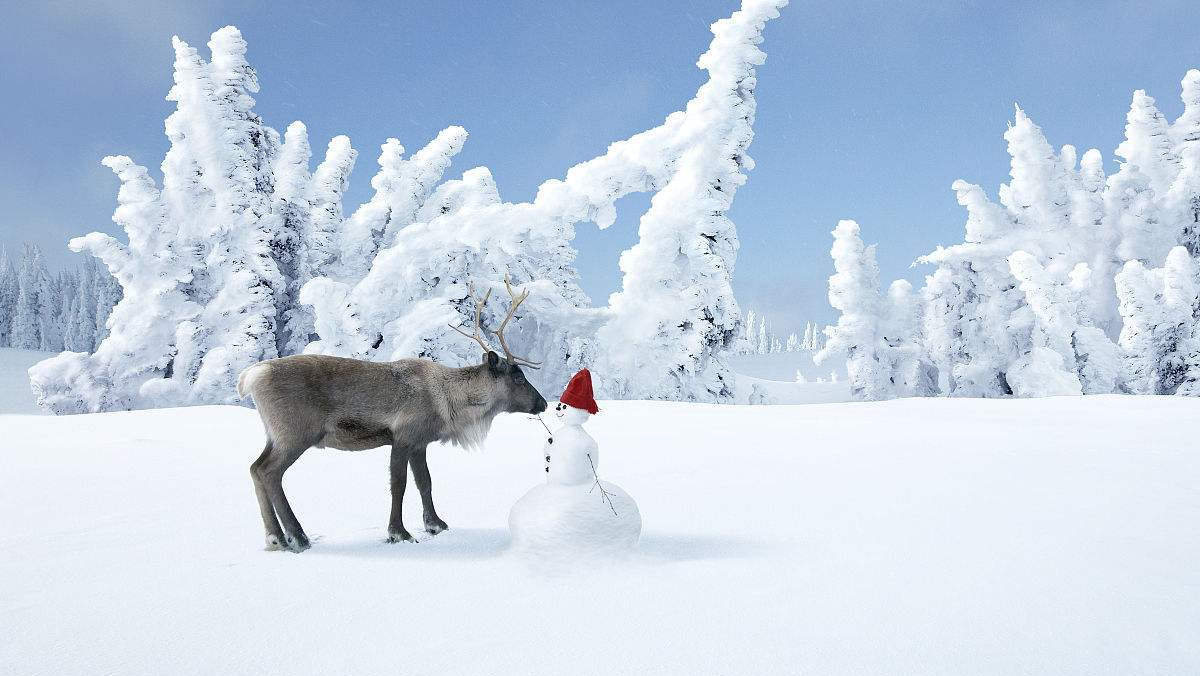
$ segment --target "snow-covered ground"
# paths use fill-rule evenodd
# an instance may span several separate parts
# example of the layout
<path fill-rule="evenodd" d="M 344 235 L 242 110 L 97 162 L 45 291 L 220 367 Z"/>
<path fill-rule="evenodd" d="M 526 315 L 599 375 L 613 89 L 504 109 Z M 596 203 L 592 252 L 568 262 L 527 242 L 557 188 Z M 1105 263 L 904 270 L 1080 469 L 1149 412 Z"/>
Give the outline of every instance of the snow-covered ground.
<path fill-rule="evenodd" d="M 848 382 L 844 380 L 837 382 L 805 382 L 785 381 L 750 377 L 740 374 L 735 374 L 738 386 L 737 403 L 802 404 L 848 402 L 851 398 Z M 755 401 L 756 396 L 766 395 L 766 402 Z"/>
<path fill-rule="evenodd" d="M 53 355 L 54 353 L 12 348 L 0 348 L 0 413 L 38 414 L 43 412 L 37 406 L 29 384 L 28 368 L 34 364 Z"/>
<path fill-rule="evenodd" d="M 756 385 L 767 395 L 769 404 L 800 404 L 845 402 L 851 399 L 843 360 L 834 360 L 835 364 L 827 363 L 820 367 L 814 364 L 812 350 L 766 354 L 747 354 L 729 355 L 728 361 L 737 378 L 738 386 L 738 403 L 747 403 L 754 394 Z M 797 382 L 796 377 L 798 371 L 804 376 L 806 382 Z"/>
<path fill-rule="evenodd" d="M 721 406 L 634 402 L 608 402 L 587 427 L 604 454 L 603 475 L 624 487 L 639 503 L 645 530 L 635 559 L 548 575 L 506 554 L 508 510 L 529 487 L 543 480 L 541 425 L 521 415 L 500 418 L 483 453 L 437 448 L 429 454 L 439 513 L 453 529 L 416 544 L 385 544 L 387 452 L 310 451 L 288 474 L 285 487 L 315 546 L 303 554 L 265 551 L 247 467 L 260 448 L 261 430 L 252 409 L 208 407 L 65 417 L 0 416 L 0 627 L 0 663 L 9 674 L 477 673 L 1200 674 L 1200 458 L 1194 441 L 1200 402 L 1186 398 L 1105 396 L 1030 400 L 920 400 L 799 406 Z M 410 489 L 406 520 L 415 534 L 421 521 L 416 491 Z"/>

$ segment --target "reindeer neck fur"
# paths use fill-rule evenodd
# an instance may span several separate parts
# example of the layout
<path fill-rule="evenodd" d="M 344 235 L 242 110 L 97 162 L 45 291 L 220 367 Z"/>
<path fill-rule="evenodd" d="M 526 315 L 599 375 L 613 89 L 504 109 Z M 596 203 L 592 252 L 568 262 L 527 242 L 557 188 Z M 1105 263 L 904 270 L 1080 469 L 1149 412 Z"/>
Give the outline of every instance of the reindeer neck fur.
<path fill-rule="evenodd" d="M 446 367 L 442 374 L 446 405 L 445 410 L 440 411 L 444 424 L 440 440 L 471 450 L 480 449 L 488 434 L 494 417 L 502 411 L 503 401 L 498 401 L 494 394 L 493 379 L 485 364 L 458 368 Z"/>

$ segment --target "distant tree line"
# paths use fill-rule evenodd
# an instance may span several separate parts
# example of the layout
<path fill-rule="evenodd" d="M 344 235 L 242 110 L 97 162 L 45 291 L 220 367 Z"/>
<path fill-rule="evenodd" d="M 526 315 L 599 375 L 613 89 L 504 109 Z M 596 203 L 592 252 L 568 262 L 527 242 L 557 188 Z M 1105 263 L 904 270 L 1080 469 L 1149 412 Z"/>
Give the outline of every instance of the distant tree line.
<path fill-rule="evenodd" d="M 95 258 L 85 258 L 81 267 L 52 274 L 46 266 L 40 249 L 36 245 L 23 244 L 20 257 L 14 263 L 7 250 L 0 249 L 0 347 L 60 352 L 64 350 L 90 353 L 107 335 L 106 321 L 112 309 L 122 296 L 121 286 Z"/>
<path fill-rule="evenodd" d="M 821 327 L 816 322 L 806 322 L 804 334 L 801 336 L 794 332 L 784 338 L 781 334 L 777 334 L 764 315 L 757 313 L 752 308 L 747 313 L 741 325 L 741 332 L 737 347 L 738 354 L 767 354 L 804 351 L 816 352 L 825 345 Z"/>

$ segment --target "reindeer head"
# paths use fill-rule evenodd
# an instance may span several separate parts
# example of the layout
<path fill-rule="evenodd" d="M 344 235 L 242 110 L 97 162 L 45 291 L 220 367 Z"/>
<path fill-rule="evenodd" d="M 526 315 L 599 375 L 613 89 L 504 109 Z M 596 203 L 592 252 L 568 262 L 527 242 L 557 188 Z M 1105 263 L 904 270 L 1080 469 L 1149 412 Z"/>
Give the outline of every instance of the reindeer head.
<path fill-rule="evenodd" d="M 491 293 L 490 289 L 482 296 L 476 295 L 473 285 L 468 287 L 475 304 L 473 333 L 468 333 L 460 327 L 451 325 L 452 329 L 478 343 L 483 350 L 483 365 L 492 383 L 492 401 L 495 409 L 508 412 L 539 414 L 547 409 L 547 401 L 525 377 L 521 367 L 537 369 L 541 363 L 513 355 L 504 339 L 504 330 L 518 308 L 529 297 L 529 292 L 514 293 L 507 274 L 504 279 L 505 287 L 511 299 L 511 304 L 504 319 L 494 332 L 481 325 L 482 312 Z M 484 338 L 483 333 L 490 333 L 496 337 L 505 356 L 501 358 Z"/>

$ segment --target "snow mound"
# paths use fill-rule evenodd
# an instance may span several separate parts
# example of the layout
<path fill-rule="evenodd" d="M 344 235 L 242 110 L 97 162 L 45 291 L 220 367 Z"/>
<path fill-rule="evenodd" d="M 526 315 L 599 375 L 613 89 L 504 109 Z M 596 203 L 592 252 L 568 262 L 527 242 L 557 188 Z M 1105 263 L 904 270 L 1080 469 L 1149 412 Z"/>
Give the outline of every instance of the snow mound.
<path fill-rule="evenodd" d="M 628 553 L 636 546 L 641 531 L 642 521 L 636 502 L 617 485 L 601 480 L 600 484 L 611 500 L 611 506 L 594 484 L 590 486 L 547 484 L 534 487 L 513 506 L 509 516 L 513 552 L 547 563 L 575 557 L 618 556 Z"/>

